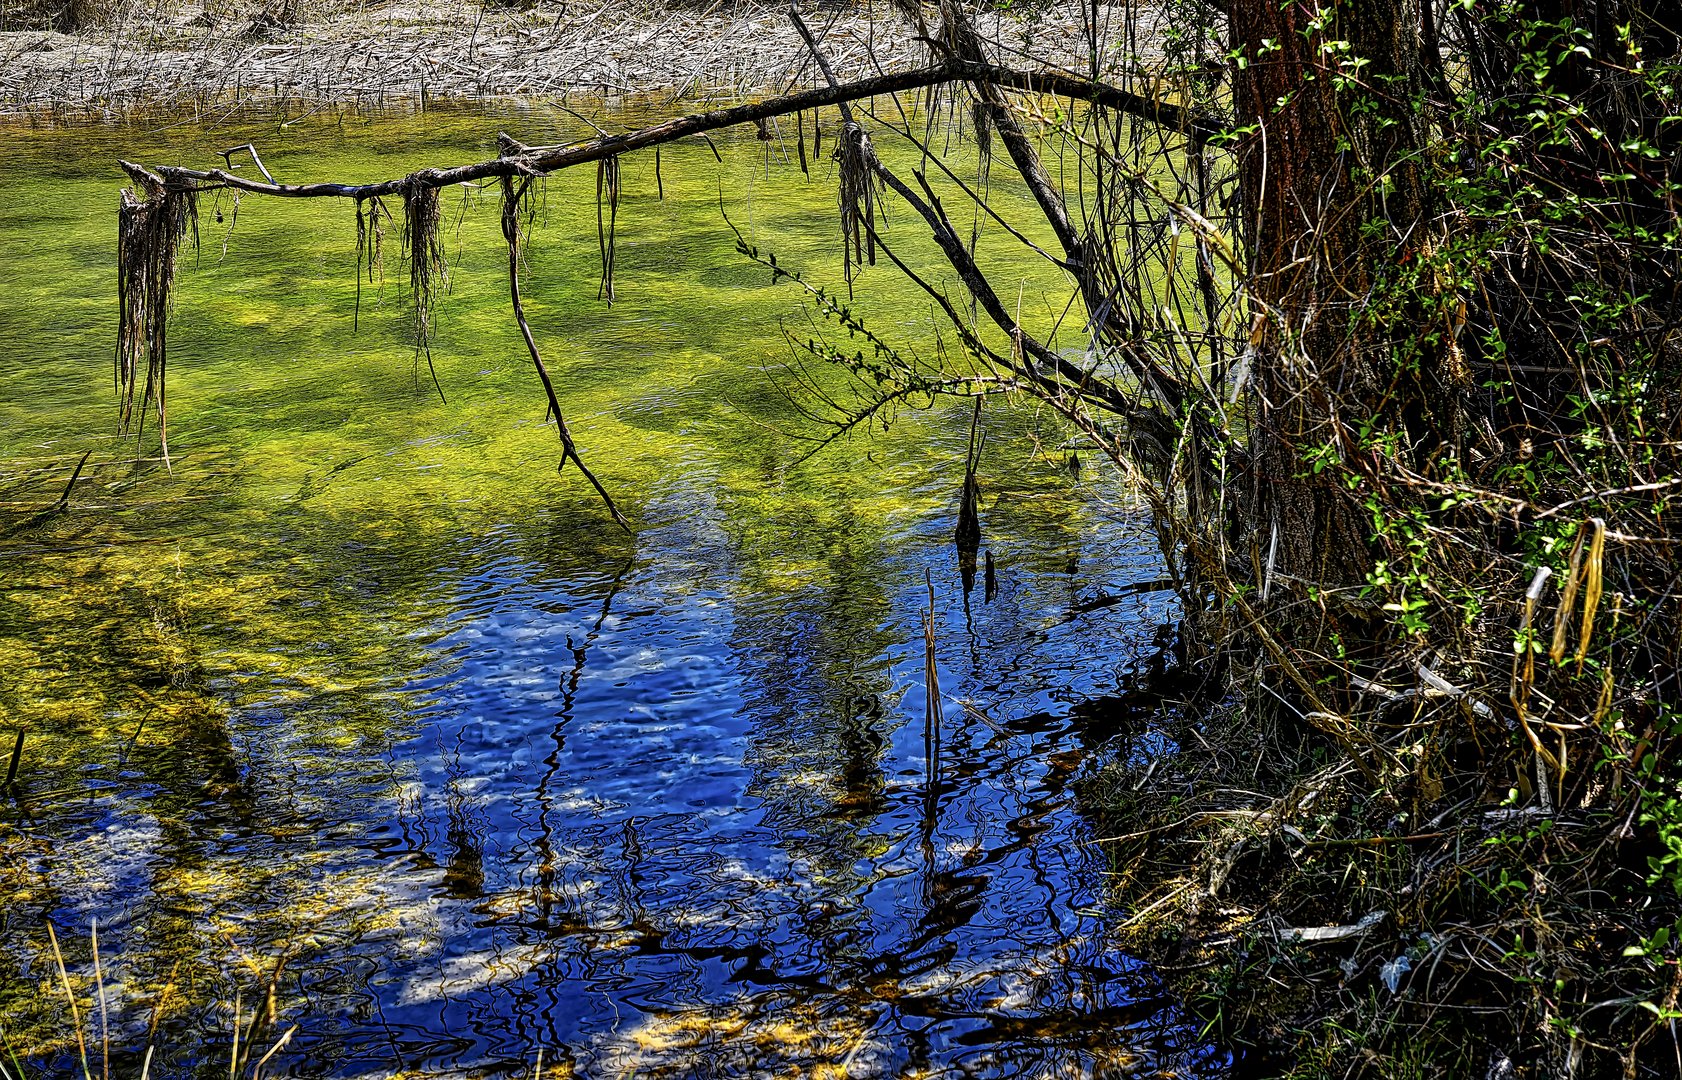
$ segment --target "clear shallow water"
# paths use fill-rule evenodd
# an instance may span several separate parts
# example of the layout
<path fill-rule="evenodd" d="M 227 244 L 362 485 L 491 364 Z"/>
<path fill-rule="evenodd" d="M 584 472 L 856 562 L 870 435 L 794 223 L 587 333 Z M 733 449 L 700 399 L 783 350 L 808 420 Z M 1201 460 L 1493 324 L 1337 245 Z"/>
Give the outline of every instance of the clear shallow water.
<path fill-rule="evenodd" d="M 526 1074 L 543 1048 L 546 1076 L 1060 1076 L 1220 1070 L 1143 968 L 1105 943 L 1104 858 L 1069 786 L 1112 731 L 1149 724 L 1148 709 L 1071 707 L 1117 690 L 1174 613 L 1161 593 L 1082 613 L 1086 600 L 1159 572 L 1147 526 L 1101 478 L 1070 480 L 1057 428 L 1025 406 L 988 408 L 981 511 L 1001 585 L 993 600 L 962 591 L 951 541 L 969 410 L 910 413 L 805 462 L 773 370 L 790 358 L 781 325 L 808 334 L 799 298 L 738 257 L 717 208 L 816 278 L 836 277 L 832 185 L 766 163 L 752 136 L 666 152 L 661 202 L 646 168 L 628 162 L 617 305 L 595 302 L 593 176 L 552 180 L 527 300 L 583 450 L 638 525 L 622 535 L 558 458 L 501 292 L 493 205 L 455 207 L 453 288 L 434 355 L 448 404 L 417 376 L 393 282 L 365 295 L 360 333 L 349 333 L 354 258 L 348 209 L 244 202 L 224 259 L 207 204 L 205 256 L 183 269 L 172 339 L 173 476 L 110 438 L 112 157 L 195 160 L 254 137 L 277 176 L 374 176 L 483 154 L 500 126 L 531 142 L 577 133 L 577 121 L 539 111 L 78 131 L 70 163 L 64 133 L 15 133 L 0 164 L 0 237 L 26 266 L 0 321 L 3 404 L 0 643 L 7 722 L 29 732 L 23 797 L 0 809 L 0 998 L 9 1040 L 49 1075 L 72 1064 L 44 919 L 58 925 L 74 977 L 91 976 L 87 924 L 99 919 L 117 1063 L 133 1066 L 156 1022 L 155 1076 L 226 1073 L 236 999 L 246 1019 L 272 982 L 275 1033 L 299 1025 L 264 1075 Z M 930 313 L 883 270 L 860 282 L 859 309 L 897 340 L 929 348 Z M 921 622 L 932 582 L 945 723 L 925 716 Z M 85 449 L 95 451 L 69 514 L 39 520 Z M 1056 281 L 997 247 L 1030 299 Z"/>

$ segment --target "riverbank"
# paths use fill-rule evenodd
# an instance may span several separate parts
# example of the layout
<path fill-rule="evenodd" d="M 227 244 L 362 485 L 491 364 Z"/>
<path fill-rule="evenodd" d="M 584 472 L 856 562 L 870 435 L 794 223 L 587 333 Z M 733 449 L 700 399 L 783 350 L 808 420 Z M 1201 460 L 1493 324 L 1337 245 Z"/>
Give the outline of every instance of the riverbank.
<path fill-rule="evenodd" d="M 623 2 L 541 3 L 515 10 L 464 0 L 421 0 L 417 3 L 316 5 L 283 22 L 257 4 L 217 13 L 210 5 L 177 2 L 126 15 L 74 34 L 37 29 L 0 31 L 0 116 L 100 116 L 142 109 L 222 109 L 276 102 L 382 104 L 395 100 L 654 96 L 668 101 L 731 99 L 812 80 L 815 74 L 782 4 L 716 2 L 689 10 Z M 901 16 L 886 2 L 815 8 L 807 20 L 822 31 L 827 54 L 842 79 L 911 66 L 927 59 L 928 46 L 906 31 Z M 1007 63 L 1077 63 L 1084 54 L 1081 8 L 1064 3 L 1025 17 L 993 11 L 978 16 L 977 25 Z M 1133 20 L 1140 40 L 1158 40 L 1154 9 L 1104 8 L 1106 18 Z"/>

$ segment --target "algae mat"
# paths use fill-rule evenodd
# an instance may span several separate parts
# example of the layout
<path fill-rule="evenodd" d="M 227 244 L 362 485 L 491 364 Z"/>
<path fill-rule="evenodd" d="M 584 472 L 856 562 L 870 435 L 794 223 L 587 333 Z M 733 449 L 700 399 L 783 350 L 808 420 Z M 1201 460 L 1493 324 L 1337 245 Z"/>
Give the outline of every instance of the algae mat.
<path fill-rule="evenodd" d="M 11 283 L 0 311 L 1 725 L 27 733 L 17 796 L 0 809 L 0 1022 L 28 1077 L 80 1069 L 46 926 L 57 928 L 98 1075 L 101 978 L 113 1074 L 133 1075 L 151 1045 L 153 1076 L 225 1074 L 243 1042 L 262 1052 L 295 1026 L 264 1075 L 527 1075 L 542 1052 L 545 1076 L 1086 1075 L 1117 1069 L 1218 1069 L 1140 967 L 1105 942 L 1104 865 L 1069 787 L 1108 732 L 1068 703 L 1114 691 L 1174 613 L 1161 592 L 1093 608 L 1094 597 L 1161 572 L 1142 517 L 1102 477 L 1072 475 L 1060 428 L 1027 404 L 996 400 L 984 411 L 982 522 L 999 571 L 996 597 L 962 590 L 950 541 L 970 423 L 963 404 L 899 410 L 814 456 L 800 411 L 799 342 L 838 329 L 738 252 L 726 222 L 828 288 L 840 288 L 833 180 L 821 162 L 810 179 L 752 134 L 678 147 L 625 161 L 615 305 L 600 302 L 594 173 L 549 180 L 528 257 L 527 306 L 582 450 L 636 526 L 617 530 L 560 451 L 507 305 L 493 191 L 446 197 L 450 286 L 431 351 L 441 395 L 412 345 L 393 233 L 384 277 L 356 284 L 355 224 L 349 206 L 203 199 L 200 251 L 183 259 L 171 332 L 171 472 L 143 441 L 113 435 L 115 157 L 197 165 L 252 140 L 278 178 L 370 178 L 491 154 L 499 128 L 533 144 L 588 134 L 569 113 L 505 105 L 492 110 L 153 123 L 7 133 L 0 163 L 0 231 Z M 940 350 L 927 301 L 882 266 L 860 279 L 854 309 L 903 349 Z M 1058 277 L 984 231 L 980 251 L 1021 282 L 1025 316 L 1044 329 L 1063 318 Z M 932 585 L 945 724 L 925 716 L 921 622 Z M 939 281 L 925 233 L 901 216 L 889 231 Z M 64 513 L 46 515 L 82 454 L 92 452 Z M 841 391 L 840 376 L 817 368 L 804 377 Z"/>

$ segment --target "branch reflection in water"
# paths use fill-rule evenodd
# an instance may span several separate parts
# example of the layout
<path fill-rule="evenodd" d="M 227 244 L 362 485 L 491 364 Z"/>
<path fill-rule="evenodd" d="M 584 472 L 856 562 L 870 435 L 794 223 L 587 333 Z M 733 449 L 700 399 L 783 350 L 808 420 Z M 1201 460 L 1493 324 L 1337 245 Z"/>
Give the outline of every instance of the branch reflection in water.
<path fill-rule="evenodd" d="M 18 800 L 0 810 L 0 886 L 28 901 L 0 906 L 0 991 L 50 1074 L 72 1064 L 41 987 L 44 912 L 68 930 L 99 917 L 118 1043 L 112 1068 L 134 1073 L 155 1011 L 159 1077 L 227 1061 L 229 1003 L 284 954 L 276 1012 L 300 1030 L 265 1075 L 466 1074 L 527 1069 L 543 1047 L 545 1076 L 1061 1076 L 1156 1068 L 1218 1073 L 1225 1057 L 1198 1044 L 1150 976 L 1105 940 L 1103 864 L 1069 784 L 1114 730 L 1071 704 L 1113 692 L 1174 612 L 1168 594 L 1122 590 L 1160 575 L 1153 538 L 1133 515 L 1070 495 L 1066 471 L 1034 460 L 1032 419 L 989 406 L 983 442 L 971 406 L 900 417 L 894 438 L 810 462 L 739 415 L 781 407 L 753 363 L 785 348 L 776 319 L 801 302 L 743 265 L 718 217 L 718 172 L 706 147 L 669 148 L 659 215 L 629 162 L 622 197 L 618 301 L 608 313 L 568 268 L 575 206 L 556 180 L 523 284 L 540 334 L 551 303 L 571 322 L 552 358 L 570 413 L 640 529 L 625 537 L 584 493 L 533 478 L 554 453 L 505 312 L 505 278 L 461 262 L 432 349 L 450 404 L 412 386 L 412 345 L 366 298 L 362 336 L 347 345 L 352 279 L 300 244 L 294 222 L 244 209 L 226 261 L 182 270 L 172 476 L 94 455 L 66 512 L 19 539 L 0 606 L 0 652 L 17 678 L 5 702 L 31 730 Z M 33 513 L 58 498 L 88 426 L 107 418 L 98 380 L 69 406 L 60 371 L 106 349 L 107 187 L 66 179 L 55 190 L 88 215 L 56 248 L 22 243 L 29 216 L 0 189 L 0 235 L 33 261 L 0 331 L 46 363 L 18 372 L 7 415 L 65 461 L 15 498 Z M 797 178 L 758 180 L 759 224 L 789 256 L 820 266 L 832 231 L 833 191 Z M 383 122 L 338 146 L 298 126 L 346 168 L 364 168 L 378 135 L 395 158 L 494 134 L 508 117 L 436 114 Z M 953 542 L 958 486 L 972 457 L 987 555 L 985 589 L 970 593 Z M 928 316 L 865 273 L 856 286 L 883 326 L 927 327 Z M 923 626 L 931 589 L 941 718 L 927 705 Z M 89 303 L 35 295 L 35 278 L 78 282 Z M 463 209 L 464 251 L 494 237 L 495 222 Z M 761 148 L 719 139 L 727 170 L 751 170 Z M 283 138 L 265 131 L 264 159 L 283 167 Z M 272 356 L 311 357 L 308 377 Z"/>

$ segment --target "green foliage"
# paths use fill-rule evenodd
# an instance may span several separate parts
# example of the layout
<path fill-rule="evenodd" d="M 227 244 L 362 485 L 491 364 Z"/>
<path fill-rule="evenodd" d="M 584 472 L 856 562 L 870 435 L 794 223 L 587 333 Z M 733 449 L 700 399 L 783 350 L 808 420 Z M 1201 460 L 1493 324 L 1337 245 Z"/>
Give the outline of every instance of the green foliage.
<path fill-rule="evenodd" d="M 1405 876 L 1410 931 L 1475 933 L 1474 961 L 1452 949 L 1432 953 L 1439 985 L 1459 988 L 1428 1008 L 1350 985 L 1322 995 L 1319 1018 L 1293 1029 L 1299 1075 L 1433 1075 L 1475 1040 L 1571 1065 L 1576 1075 L 1643 1075 L 1658 1025 L 1676 1017 L 1677 938 L 1682 932 L 1682 731 L 1674 672 L 1682 668 L 1682 442 L 1682 356 L 1674 340 L 1682 283 L 1682 45 L 1641 5 L 1596 5 L 1601 20 L 1533 17 L 1539 5 L 1458 1 L 1436 7 L 1442 64 L 1411 83 L 1362 53 L 1356 18 L 1379 7 L 1327 1 L 1292 5 L 1305 40 L 1254 39 L 1225 53 L 1238 81 L 1304 42 L 1316 62 L 1292 95 L 1325 93 L 1339 115 L 1336 170 L 1292 207 L 1326 206 L 1353 186 L 1358 218 L 1305 234 L 1280 273 L 1314 279 L 1297 311 L 1260 314 L 1279 368 L 1254 414 L 1292 405 L 1285 477 L 1319 498 L 1315 529 L 1340 508 L 1367 540 L 1365 572 L 1330 581 L 1305 573 L 1267 607 L 1268 524 L 1252 524 L 1254 580 L 1235 580 L 1228 593 L 1277 621 L 1270 629 L 1321 701 L 1290 704 L 1315 735 L 1356 734 L 1302 752 L 1304 774 L 1317 758 L 1384 760 L 1368 779 L 1375 813 L 1330 844 L 1386 844 L 1413 828 L 1426 846 Z M 1431 1009 L 1474 993 L 1511 1010 L 1511 1027 L 1440 1039 Z M 1223 1024 L 1268 965 L 1254 956 L 1214 990 Z M 1403 902 L 1368 882 L 1327 923 Z M 1264 644 L 1246 655 L 1273 692 L 1287 669 Z M 1306 907 L 1307 872 L 1268 900 Z M 1265 122 L 1231 140 L 1238 147 L 1265 139 Z M 1314 535 L 1320 557 L 1348 532 Z M 1426 857 L 1435 829 L 1455 836 Z M 1299 816 L 1294 823 L 1315 844 L 1321 834 Z M 1261 711 L 1284 694 L 1255 695 Z M 1425 206 L 1415 224 L 1405 200 Z"/>

